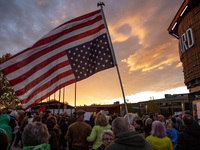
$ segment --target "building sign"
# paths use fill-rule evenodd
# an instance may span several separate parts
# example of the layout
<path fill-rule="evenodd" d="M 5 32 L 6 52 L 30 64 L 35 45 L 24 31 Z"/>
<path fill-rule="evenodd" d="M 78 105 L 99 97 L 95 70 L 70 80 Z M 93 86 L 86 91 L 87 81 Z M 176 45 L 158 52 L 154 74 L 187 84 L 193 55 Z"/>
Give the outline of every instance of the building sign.
<path fill-rule="evenodd" d="M 184 32 L 179 40 L 179 50 L 180 58 L 182 58 L 182 54 L 194 45 L 194 40 L 193 33 L 191 28 L 187 29 L 185 33 Z"/>
<path fill-rule="evenodd" d="M 197 104 L 198 102 L 199 104 L 200 100 L 194 100 L 193 103 L 193 116 L 196 117 L 197 117 Z"/>

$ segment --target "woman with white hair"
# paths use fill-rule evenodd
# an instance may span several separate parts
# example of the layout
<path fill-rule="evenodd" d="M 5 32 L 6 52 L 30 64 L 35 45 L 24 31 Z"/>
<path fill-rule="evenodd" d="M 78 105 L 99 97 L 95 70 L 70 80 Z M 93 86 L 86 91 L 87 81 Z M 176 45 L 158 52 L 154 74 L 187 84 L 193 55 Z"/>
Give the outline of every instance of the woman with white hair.
<path fill-rule="evenodd" d="M 104 130 L 101 135 L 101 139 L 103 143 L 101 143 L 103 144 L 96 149 L 97 150 L 103 150 L 109 145 L 113 143 L 114 143 L 114 135 L 112 131 L 110 130 Z"/>

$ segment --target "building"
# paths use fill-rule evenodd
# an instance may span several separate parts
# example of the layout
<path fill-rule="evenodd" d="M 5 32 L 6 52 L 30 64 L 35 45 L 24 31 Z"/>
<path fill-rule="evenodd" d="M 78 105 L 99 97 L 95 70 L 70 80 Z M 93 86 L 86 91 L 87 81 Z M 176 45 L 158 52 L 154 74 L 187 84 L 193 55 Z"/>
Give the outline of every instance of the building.
<path fill-rule="evenodd" d="M 120 114 L 120 104 L 114 104 L 110 105 L 98 105 L 82 106 L 78 106 L 76 107 L 76 111 L 81 110 L 83 110 L 87 112 L 92 112 L 90 113 L 96 114 L 101 111 L 102 111 L 108 114 L 112 114 L 117 113 L 115 114 Z"/>
<path fill-rule="evenodd" d="M 46 108 L 50 111 L 52 112 L 50 113 L 57 114 L 58 112 L 61 113 L 65 112 L 70 115 L 75 111 L 75 108 L 72 106 L 66 103 L 62 103 L 58 101 L 54 100 L 50 100 L 52 101 L 42 102 L 37 104 L 30 109 L 33 111 L 34 111 L 38 112 L 40 105 L 42 105 L 46 106 Z"/>
<path fill-rule="evenodd" d="M 185 0 L 182 4 L 171 23 L 168 29 L 169 34 L 170 34 L 179 40 L 177 42 L 179 46 L 179 51 L 180 59 L 183 65 L 184 81 L 185 85 L 186 85 L 190 92 L 189 97 L 189 109 L 192 110 L 194 106 L 194 101 L 196 97 L 196 95 L 200 95 L 200 0 Z"/>
<path fill-rule="evenodd" d="M 165 98 L 161 99 L 157 99 L 155 100 L 157 103 L 159 107 L 160 111 L 160 113 L 164 115 L 165 116 L 173 115 L 184 110 L 189 110 L 188 105 L 188 94 L 175 94 L 173 95 L 169 94 L 165 94 Z M 144 101 L 132 104 L 132 112 L 135 113 L 139 114 L 139 116 L 141 116 L 145 113 L 149 113 L 148 108 L 149 99 L 148 101 Z"/>

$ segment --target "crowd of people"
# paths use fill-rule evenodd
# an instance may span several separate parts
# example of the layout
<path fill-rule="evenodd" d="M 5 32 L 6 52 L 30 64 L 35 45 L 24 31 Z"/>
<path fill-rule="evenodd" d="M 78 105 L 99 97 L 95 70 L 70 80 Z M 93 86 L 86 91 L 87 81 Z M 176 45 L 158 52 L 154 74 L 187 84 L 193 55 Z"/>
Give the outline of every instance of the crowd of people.
<path fill-rule="evenodd" d="M 175 116 L 171 116 L 167 118 L 160 114 L 155 114 L 154 116 L 146 114 L 140 117 L 136 114 L 130 113 L 123 116 L 115 114 L 111 115 L 100 112 L 95 115 L 92 114 L 89 121 L 84 121 L 85 111 L 80 110 L 70 115 L 63 113 L 59 115 L 54 115 L 49 111 L 37 113 L 25 112 L 23 110 L 14 111 L 5 113 L 0 112 L 0 146 L 2 150 L 11 150 L 11 145 L 22 148 L 25 150 L 87 150 L 91 149 L 94 150 L 130 150 L 128 149 L 140 150 L 200 150 L 200 127 L 190 112 L 186 110 L 184 115 Z"/>

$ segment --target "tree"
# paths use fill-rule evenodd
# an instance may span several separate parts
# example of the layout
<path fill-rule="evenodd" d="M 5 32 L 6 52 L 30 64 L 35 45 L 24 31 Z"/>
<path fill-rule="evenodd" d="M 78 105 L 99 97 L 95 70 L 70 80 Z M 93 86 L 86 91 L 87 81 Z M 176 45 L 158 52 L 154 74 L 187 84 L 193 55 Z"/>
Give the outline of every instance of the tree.
<path fill-rule="evenodd" d="M 14 91 L 8 80 L 6 78 L 3 72 L 1 70 L 0 73 L 0 102 L 1 106 L 5 107 L 9 106 L 10 103 L 17 99 L 17 96 Z M 4 62 L 4 61 L 10 57 L 12 56 L 10 55 L 12 54 L 8 53 L 4 55 L 0 58 L 0 63 Z M 18 103 L 19 103 L 19 101 L 15 102 Z"/>
<path fill-rule="evenodd" d="M 158 104 L 156 100 L 150 100 L 148 103 L 148 113 L 151 114 L 160 113 L 160 110 Z"/>

